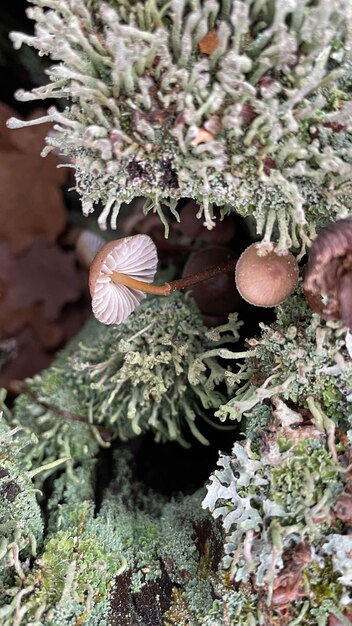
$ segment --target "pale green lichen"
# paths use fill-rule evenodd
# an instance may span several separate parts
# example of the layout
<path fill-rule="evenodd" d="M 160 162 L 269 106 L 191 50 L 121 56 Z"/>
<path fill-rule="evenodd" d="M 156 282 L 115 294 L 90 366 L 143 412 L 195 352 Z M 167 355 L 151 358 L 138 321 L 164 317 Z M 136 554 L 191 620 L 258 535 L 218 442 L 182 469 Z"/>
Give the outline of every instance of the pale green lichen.
<path fill-rule="evenodd" d="M 132 593 L 143 593 L 144 588 L 163 579 L 181 592 L 188 616 L 193 616 L 191 623 L 198 624 L 200 619 L 212 607 L 212 580 L 211 576 L 214 546 L 221 541 L 219 531 L 216 526 L 212 526 L 209 515 L 203 511 L 200 505 L 204 492 L 199 490 L 191 496 L 180 496 L 170 499 L 145 488 L 142 484 L 134 480 L 131 470 L 132 456 L 123 451 L 116 454 L 116 478 L 106 492 L 98 518 L 100 519 L 107 535 L 115 534 L 115 546 L 126 558 L 126 567 L 130 577 L 130 589 Z M 207 530 L 207 540 L 202 547 L 200 541 L 205 526 Z M 119 582 L 117 578 L 116 583 L 117 593 Z"/>
<path fill-rule="evenodd" d="M 87 522 L 93 518 L 92 506 L 84 502 L 76 511 L 76 520 L 71 511 L 69 528 L 50 534 L 45 542 L 43 551 L 28 572 L 25 573 L 16 592 L 15 588 L 12 589 L 13 600 L 3 612 L 3 626 L 12 626 L 23 622 L 18 619 L 26 616 L 26 624 L 40 624 L 47 626 L 75 625 L 79 623 L 94 624 L 94 618 L 101 616 L 102 608 L 106 608 L 108 591 L 115 576 L 125 569 L 125 561 L 113 545 L 114 534 L 110 533 L 108 545 L 103 532 L 103 522 L 98 520 L 87 527 Z"/>
<path fill-rule="evenodd" d="M 112 438 L 118 437 L 124 441 L 149 430 L 154 433 L 157 441 L 175 440 L 187 446 L 190 433 L 204 444 L 208 442 L 198 429 L 202 417 L 216 425 L 218 421 L 211 414 L 225 399 L 218 388 L 226 372 L 215 357 L 198 359 L 211 347 L 221 352 L 221 346 L 238 339 L 238 329 L 242 323 L 237 320 L 237 314 L 232 314 L 228 323 L 209 331 L 204 327 L 199 311 L 191 298 L 178 293 L 166 299 L 149 298 L 142 303 L 137 312 L 129 318 L 128 323 L 117 326 L 104 326 L 93 320 L 89 321 L 86 328 L 57 359 L 50 368 L 29 382 L 29 389 L 37 401 L 22 395 L 16 402 L 15 419 L 22 424 L 22 416 L 33 415 L 30 424 L 34 431 L 40 431 L 40 439 L 46 446 L 45 455 L 51 449 L 54 457 L 58 447 L 75 459 L 96 454 L 97 438 L 102 442 L 100 427 L 104 427 Z M 50 409 L 49 404 L 69 413 L 58 415 Z M 86 424 L 73 419 L 77 415 L 86 420 Z"/>
<path fill-rule="evenodd" d="M 30 440 L 20 428 L 9 429 L 0 412 L 0 563 L 1 567 L 0 582 L 2 588 L 6 583 L 9 587 L 14 576 L 24 577 L 20 560 L 35 555 L 38 547 L 42 541 L 44 528 L 40 508 L 37 501 L 37 495 L 32 481 L 31 468 L 23 449 L 29 444 L 33 444 L 36 440 Z M 0 616 L 2 610 L 3 598 L 0 598 Z"/>
<path fill-rule="evenodd" d="M 197 547 L 197 537 L 204 524 L 208 524 L 207 543 L 220 543 L 219 531 L 211 528 L 209 515 L 200 508 L 202 494 L 198 492 L 192 496 L 169 499 L 148 489 L 134 478 L 132 470 L 133 462 L 132 455 L 121 447 L 116 453 L 112 471 L 112 481 L 104 494 L 101 509 L 95 514 L 89 463 L 76 468 L 70 473 L 66 472 L 54 480 L 52 495 L 49 500 L 49 515 L 47 536 L 42 550 L 32 565 L 23 563 L 23 575 L 12 580 L 11 599 L 0 611 L 3 626 L 76 626 L 80 624 L 87 626 L 107 625 L 118 618 L 111 613 L 116 609 L 116 600 L 127 579 L 132 596 L 142 595 L 149 586 L 167 580 L 170 589 L 178 589 L 183 596 L 187 611 L 196 626 L 212 605 L 212 580 L 204 574 L 210 570 L 211 549 Z M 204 558 L 209 558 L 209 563 L 204 566 Z"/>
<path fill-rule="evenodd" d="M 93 485 L 93 473 L 94 463 L 85 461 L 82 465 L 74 468 L 66 467 L 66 471 L 54 480 L 52 492 L 47 507 L 48 520 L 44 543 L 40 552 L 36 554 L 36 560 L 30 565 L 22 560 L 23 575 L 14 579 L 9 590 L 10 598 L 0 611 L 3 626 L 28 626 L 76 626 L 82 624 L 93 626 L 101 619 L 108 606 L 108 593 L 116 576 L 126 568 L 126 561 L 116 547 L 116 538 L 112 528 L 110 533 L 105 533 L 106 520 L 95 518 L 94 513 L 95 507 Z M 25 510 L 21 516 L 25 524 Z"/>
<path fill-rule="evenodd" d="M 55 461 L 38 468 L 33 468 L 29 458 L 26 453 L 27 448 L 37 445 L 37 439 L 34 435 L 30 436 L 20 427 L 10 429 L 7 425 L 1 412 L 0 417 L 0 618 L 2 624 L 7 624 L 8 615 L 15 615 L 14 625 L 20 624 L 25 611 L 21 605 L 21 598 L 27 595 L 30 591 L 26 584 L 26 580 L 30 559 L 36 557 L 42 546 L 44 537 L 44 524 L 41 509 L 37 500 L 38 494 L 42 495 L 33 482 L 33 478 L 40 473 L 50 472 L 66 459 Z M 19 595 L 15 592 L 18 585 Z"/>
<path fill-rule="evenodd" d="M 229 591 L 225 588 L 221 588 L 222 594 L 221 599 L 215 600 L 211 609 L 206 617 L 202 622 L 202 626 L 223 626 L 226 619 L 229 626 L 264 626 L 264 622 L 258 608 L 258 598 L 256 594 L 233 591 Z"/>
<path fill-rule="evenodd" d="M 346 475 L 346 461 L 349 457 L 349 446 L 346 450 L 332 435 L 331 424 L 328 420 L 324 429 L 319 418 L 312 415 L 310 422 L 281 403 L 276 409 L 271 427 L 263 431 L 261 443 L 253 447 L 248 439 L 244 444 L 235 443 L 231 456 L 221 454 L 218 463 L 220 467 L 212 476 L 203 506 L 211 510 L 215 518 L 221 518 L 225 537 L 224 554 L 220 572 L 233 587 L 232 591 L 225 587 L 219 593 L 220 597 L 205 621 L 206 626 L 219 626 L 225 610 L 231 617 L 230 624 L 240 623 L 245 625 L 275 623 L 275 615 L 279 615 L 280 607 L 289 607 L 289 617 L 294 625 L 301 616 L 305 623 L 327 625 L 330 613 L 340 617 L 350 603 L 351 571 L 349 527 L 334 517 L 334 508 L 344 488 L 349 489 L 349 479 Z M 250 612 L 248 597 L 238 593 L 245 585 L 253 592 Z M 236 622 L 234 617 L 242 614 L 242 621 Z M 319 612 L 319 622 L 314 622 Z"/>
<path fill-rule="evenodd" d="M 352 387 L 351 334 L 337 322 L 323 322 L 309 307 L 299 290 L 278 308 L 276 321 L 269 326 L 261 323 L 261 335 L 248 340 L 248 351 L 237 355 L 246 359 L 237 371 L 228 372 L 226 376 L 229 386 L 229 390 L 234 389 L 233 398 L 216 413 L 221 418 L 239 419 L 244 415 L 249 414 L 254 407 L 263 416 L 265 411 L 257 405 L 275 396 L 292 401 L 296 406 L 307 407 L 307 398 L 314 394 L 315 401 L 320 402 L 326 414 L 345 426 L 352 422 Z M 251 433 L 254 434 L 255 426 L 251 418 Z M 232 356 L 236 360 L 236 352 Z"/>
<path fill-rule="evenodd" d="M 102 202 L 106 205 L 98 220 L 104 228 L 109 214 L 114 228 L 121 203 L 140 195 L 148 199 L 145 210 L 155 209 L 167 226 L 160 203 L 168 204 L 175 215 L 178 198 L 189 197 L 198 200 L 205 225 L 210 229 L 214 224 L 212 205 L 225 205 L 223 212 L 235 211 L 244 216 L 254 215 L 259 231 L 268 243 L 272 236 L 278 236 L 280 249 L 308 241 L 316 226 L 351 211 L 351 50 L 352 14 L 349 0 L 319 0 L 313 3 L 303 0 L 208 0 L 204 3 L 199 0 L 148 0 L 126 4 L 125 0 L 107 3 L 84 0 L 31 0 L 35 7 L 27 9 L 28 16 L 36 22 L 34 37 L 14 32 L 11 37 L 17 49 L 26 43 L 59 63 L 49 69 L 50 83 L 29 93 L 21 91 L 16 95 L 22 100 L 65 98 L 70 102 L 63 113 L 52 107 L 46 119 L 55 122 L 56 134 L 47 139 L 49 146 L 58 148 L 71 159 L 86 215 L 93 210 L 93 203 Z M 207 52 L 204 38 L 210 33 L 214 41 Z"/>

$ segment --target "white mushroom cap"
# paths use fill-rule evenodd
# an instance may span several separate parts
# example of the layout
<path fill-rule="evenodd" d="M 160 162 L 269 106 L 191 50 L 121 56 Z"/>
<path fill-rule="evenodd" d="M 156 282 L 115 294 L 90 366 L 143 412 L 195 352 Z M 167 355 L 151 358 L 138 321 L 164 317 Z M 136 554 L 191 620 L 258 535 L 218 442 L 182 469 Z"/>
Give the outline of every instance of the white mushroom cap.
<path fill-rule="evenodd" d="M 107 324 L 120 324 L 130 315 L 145 296 L 143 292 L 112 282 L 111 277 L 113 272 L 122 273 L 147 283 L 152 283 L 156 272 L 158 260 L 156 246 L 148 235 L 139 234 L 110 242 L 103 246 L 94 259 L 90 269 L 89 286 L 92 299 L 92 307 L 95 317 L 101 322 Z"/>

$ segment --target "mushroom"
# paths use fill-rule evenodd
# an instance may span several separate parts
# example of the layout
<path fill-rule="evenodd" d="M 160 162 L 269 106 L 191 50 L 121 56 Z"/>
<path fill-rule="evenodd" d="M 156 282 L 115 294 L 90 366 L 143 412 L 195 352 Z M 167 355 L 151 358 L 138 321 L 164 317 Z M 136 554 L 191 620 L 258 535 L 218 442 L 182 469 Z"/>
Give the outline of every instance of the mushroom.
<path fill-rule="evenodd" d="M 320 314 L 326 320 L 341 320 L 345 326 L 352 329 L 352 215 L 329 225 L 320 232 L 314 241 L 310 249 L 308 263 L 304 272 L 303 289 L 308 303 L 314 311 Z"/>
<path fill-rule="evenodd" d="M 158 259 L 155 245 L 147 235 L 137 235 L 106 243 L 97 253 L 90 267 L 89 286 L 92 299 L 92 307 L 95 317 L 100 321 L 106 324 L 120 324 L 129 316 L 144 297 L 148 290 L 149 285 L 153 280 L 156 272 Z"/>
<path fill-rule="evenodd" d="M 146 235 L 137 235 L 109 242 L 101 248 L 95 257 L 90 268 L 89 285 L 92 301 L 93 313 L 98 320 L 106 324 L 120 324 L 129 316 L 144 297 L 146 293 L 163 296 L 168 296 L 176 290 L 180 290 L 213 277 L 221 273 L 234 270 L 236 260 L 230 259 L 223 263 L 209 268 L 192 276 L 160 285 L 151 284 L 155 275 L 158 261 L 156 247 L 152 240 Z"/>
<path fill-rule="evenodd" d="M 237 288 L 242 298 L 253 305 L 263 307 L 271 307 L 279 305 L 290 295 L 297 283 L 298 277 L 298 266 L 295 257 L 289 252 L 283 255 L 279 255 L 274 250 L 263 255 L 258 244 L 253 243 L 242 254 L 237 262 L 235 276 Z"/>
<path fill-rule="evenodd" d="M 91 231 L 84 229 L 79 234 L 76 241 L 75 246 L 76 255 L 79 261 L 83 267 L 87 269 L 90 268 L 92 262 L 99 250 L 103 247 L 106 242 L 100 235 Z"/>

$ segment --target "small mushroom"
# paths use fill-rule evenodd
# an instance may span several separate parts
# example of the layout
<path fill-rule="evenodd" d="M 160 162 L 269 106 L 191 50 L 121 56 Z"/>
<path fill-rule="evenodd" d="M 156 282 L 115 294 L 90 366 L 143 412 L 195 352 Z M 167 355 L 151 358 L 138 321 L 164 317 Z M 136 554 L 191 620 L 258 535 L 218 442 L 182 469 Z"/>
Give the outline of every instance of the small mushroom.
<path fill-rule="evenodd" d="M 155 245 L 147 235 L 137 235 L 113 241 L 104 245 L 96 255 L 90 268 L 89 287 L 92 299 L 92 307 L 95 317 L 100 321 L 106 324 L 120 324 L 130 315 L 145 296 L 148 284 L 152 282 L 156 272 L 158 259 Z"/>
<path fill-rule="evenodd" d="M 90 268 L 92 262 L 99 250 L 103 247 L 106 242 L 100 235 L 91 231 L 85 229 L 80 232 L 77 238 L 75 245 L 76 256 L 83 267 L 87 269 Z"/>
<path fill-rule="evenodd" d="M 235 261 L 231 259 L 191 276 L 160 285 L 151 284 L 156 272 L 158 259 L 155 245 L 149 236 L 141 234 L 114 241 L 108 243 L 97 253 L 90 268 L 89 285 L 92 301 L 93 313 L 98 320 L 106 324 L 120 324 L 129 316 L 144 297 L 146 293 L 163 296 L 168 296 L 176 290 L 184 289 L 199 282 L 207 280 L 221 273 L 234 270 Z"/>
<path fill-rule="evenodd" d="M 309 305 L 325 319 L 330 320 L 341 320 L 346 327 L 352 328 L 352 216 L 331 224 L 320 232 L 314 241 L 310 249 L 308 263 L 305 269 L 303 288 Z"/>
<path fill-rule="evenodd" d="M 244 251 L 237 262 L 235 275 L 237 288 L 243 299 L 253 305 L 263 307 L 274 307 L 284 302 L 296 286 L 298 279 L 298 266 L 295 257 L 289 252 L 283 255 L 276 254 L 275 250 L 269 252 L 263 255 L 258 244 L 252 244 Z"/>

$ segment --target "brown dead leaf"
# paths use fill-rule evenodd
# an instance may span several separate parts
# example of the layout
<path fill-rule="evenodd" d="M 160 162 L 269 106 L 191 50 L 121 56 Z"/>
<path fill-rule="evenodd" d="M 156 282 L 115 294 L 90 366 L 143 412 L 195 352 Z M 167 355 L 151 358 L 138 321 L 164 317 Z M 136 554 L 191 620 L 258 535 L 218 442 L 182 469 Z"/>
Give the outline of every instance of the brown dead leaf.
<path fill-rule="evenodd" d="M 212 29 L 203 37 L 199 43 L 199 48 L 202 53 L 210 56 L 218 48 L 219 42 L 217 33 L 217 29 Z"/>
<path fill-rule="evenodd" d="M 48 367 L 53 359 L 54 355 L 44 350 L 35 333 L 31 328 L 27 327 L 21 331 L 21 332 L 16 338 L 18 353 L 15 359 L 9 362 L 0 373 L 0 387 L 8 388 L 11 381 L 15 379 L 23 380 Z"/>
<path fill-rule="evenodd" d="M 312 561 L 312 550 L 309 544 L 302 542 L 294 547 L 286 549 L 283 554 L 283 567 L 277 575 L 273 584 L 272 606 L 288 606 L 298 598 L 306 594 L 302 580 L 302 575 L 304 568 Z"/>
<path fill-rule="evenodd" d="M 12 310 L 7 312 L 3 311 L 0 305 L 0 337 L 11 337 L 16 336 L 23 327 L 27 326 L 31 326 L 43 348 L 50 349 L 56 348 L 61 342 L 64 336 L 63 329 L 56 323 L 46 320 L 41 311 L 41 305 L 34 305 L 34 306 L 15 311 Z"/>
<path fill-rule="evenodd" d="M 19 253 L 29 248 L 35 236 L 42 235 L 52 244 L 64 228 L 66 221 L 66 209 L 60 188 L 64 183 L 67 177 L 65 170 L 56 167 L 59 162 L 58 158 L 51 154 L 44 158 L 39 155 L 45 144 L 44 139 L 50 128 L 50 124 L 46 124 L 22 129 L 10 130 L 6 127 L 6 122 L 9 117 L 17 116 L 16 112 L 11 109 L 4 104 L 0 103 L 0 184 L 1 188 L 0 211 L 1 216 L 0 227 L 0 239 L 6 239 L 10 244 L 12 252 Z M 36 118 L 46 113 L 42 110 L 36 110 L 30 117 Z"/>
<path fill-rule="evenodd" d="M 7 243 L 0 243 L 0 281 L 5 284 L 5 295 L 1 302 L 1 310 L 3 315 L 7 315 L 12 311 L 18 311 L 29 308 L 38 304 L 42 305 L 43 316 L 48 320 L 53 321 L 57 319 L 66 303 L 76 301 L 80 298 L 85 286 L 82 274 L 76 269 L 74 253 L 62 251 L 57 245 L 50 245 L 41 239 L 36 239 L 28 251 L 20 256 L 14 256 L 11 252 Z"/>

